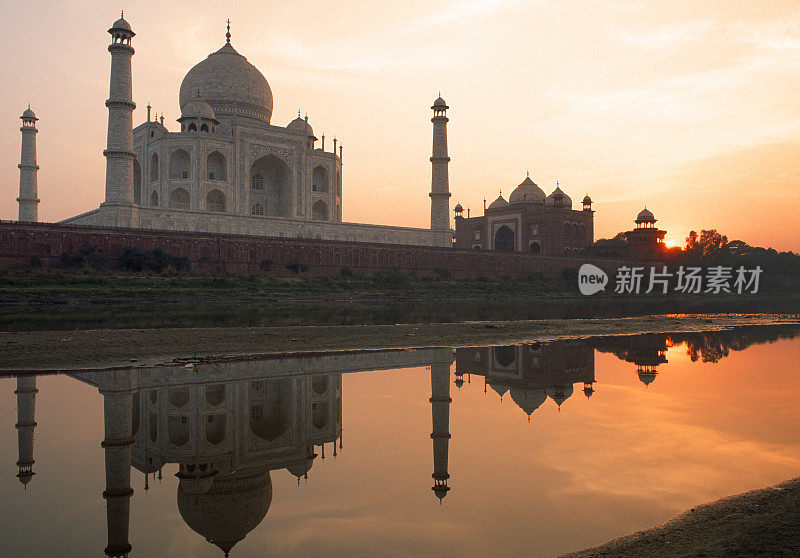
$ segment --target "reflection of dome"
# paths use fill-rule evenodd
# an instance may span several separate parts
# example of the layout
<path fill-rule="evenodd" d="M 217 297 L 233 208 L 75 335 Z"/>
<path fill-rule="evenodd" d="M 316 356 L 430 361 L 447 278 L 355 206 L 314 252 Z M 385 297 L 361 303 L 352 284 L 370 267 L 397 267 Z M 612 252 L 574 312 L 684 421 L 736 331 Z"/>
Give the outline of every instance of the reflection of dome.
<path fill-rule="evenodd" d="M 647 386 L 655 380 L 657 372 L 643 369 L 639 369 L 638 372 L 638 376 L 641 382 Z"/>
<path fill-rule="evenodd" d="M 571 209 L 572 205 L 572 201 L 570 197 L 561 190 L 558 185 L 555 190 L 546 198 L 545 202 L 547 205 L 565 207 Z"/>
<path fill-rule="evenodd" d="M 568 399 L 573 393 L 573 385 L 565 385 L 563 386 L 555 386 L 547 388 L 547 393 L 550 398 L 560 407 L 566 399 Z"/>
<path fill-rule="evenodd" d="M 237 114 L 242 117 L 250 117 L 270 123 L 273 106 L 273 98 L 269 84 L 260 71 L 251 64 L 227 42 L 224 46 L 193 67 L 185 76 L 180 88 L 180 104 L 181 108 L 191 101 L 200 98 L 212 107 L 217 116 Z"/>
<path fill-rule="evenodd" d="M 656 220 L 654 217 L 653 213 L 645 208 L 637 215 L 637 218 L 635 222 L 639 223 L 640 222 L 655 222 Z"/>
<path fill-rule="evenodd" d="M 313 458 L 309 458 L 311 459 L 307 459 L 294 462 L 287 466 L 286 469 L 289 473 L 298 478 L 305 476 L 312 467 L 313 465 Z"/>
<path fill-rule="evenodd" d="M 524 181 L 514 189 L 509 198 L 509 203 L 513 204 L 526 202 L 531 203 L 543 203 L 545 199 L 545 193 L 527 176 Z"/>
<path fill-rule="evenodd" d="M 507 201 L 503 198 L 501 193 L 499 197 L 488 206 L 488 209 L 492 209 L 501 208 L 505 207 L 509 205 Z"/>
<path fill-rule="evenodd" d="M 272 488 L 269 471 L 249 471 L 245 470 L 222 476 L 218 474 L 208 492 L 200 495 L 190 495 L 179 486 L 177 497 L 179 511 L 186 524 L 193 530 L 224 551 L 227 557 L 231 548 L 262 522 L 268 511 L 272 498 Z"/>
<path fill-rule="evenodd" d="M 523 390 L 511 389 L 510 394 L 513 401 L 529 416 L 546 401 L 547 397 L 546 391 L 542 389 L 534 390 Z"/>
<path fill-rule="evenodd" d="M 494 383 L 490 382 L 488 385 L 502 397 L 509 390 L 508 386 L 502 385 L 504 384 Z"/>

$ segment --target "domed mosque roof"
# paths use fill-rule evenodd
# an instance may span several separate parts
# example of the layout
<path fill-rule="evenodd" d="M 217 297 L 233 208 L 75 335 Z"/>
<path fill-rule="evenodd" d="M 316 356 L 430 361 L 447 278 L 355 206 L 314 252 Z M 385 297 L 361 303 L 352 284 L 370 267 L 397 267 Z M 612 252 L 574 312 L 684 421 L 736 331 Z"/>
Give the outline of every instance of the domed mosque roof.
<path fill-rule="evenodd" d="M 114 23 L 111 28 L 112 30 L 115 29 L 120 29 L 130 31 L 132 30 L 129 23 L 123 18 L 125 17 L 121 17 L 121 18 L 114 22 Z"/>
<path fill-rule="evenodd" d="M 443 99 L 440 94 L 439 97 L 435 100 L 433 104 L 432 109 L 437 108 L 441 108 L 445 109 L 449 108 L 446 103 L 444 99 Z"/>
<path fill-rule="evenodd" d="M 488 209 L 493 209 L 502 208 L 507 206 L 510 204 L 503 198 L 502 193 L 501 193 L 498 198 L 491 203 L 488 207 Z"/>
<path fill-rule="evenodd" d="M 216 116 L 212 107 L 206 102 L 199 99 L 195 99 L 185 104 L 182 108 L 182 113 L 181 118 L 204 118 L 214 120 L 216 120 Z"/>
<path fill-rule="evenodd" d="M 531 203 L 544 203 L 545 199 L 545 193 L 531 180 L 529 176 L 526 176 L 525 180 L 516 187 L 512 192 L 509 198 L 509 203 L 513 204 L 526 202 Z"/>
<path fill-rule="evenodd" d="M 458 202 L 454 209 L 454 211 L 459 212 L 463 212 L 463 208 L 461 204 L 459 203 Z"/>
<path fill-rule="evenodd" d="M 287 125 L 287 130 L 293 131 L 299 133 L 307 133 L 308 137 L 314 136 L 313 129 L 310 124 L 307 124 L 306 120 L 300 117 L 299 112 L 297 117 Z"/>
<path fill-rule="evenodd" d="M 181 109 L 188 103 L 199 98 L 210 105 L 217 116 L 236 114 L 241 117 L 247 117 L 269 123 L 271 118 L 273 107 L 273 98 L 270 86 L 261 72 L 231 46 L 228 32 L 228 40 L 221 48 L 193 67 L 186 75 L 181 83 L 179 96 Z"/>
<path fill-rule="evenodd" d="M 232 547 L 260 524 L 268 512 L 272 498 L 272 487 L 269 471 L 260 470 L 254 471 L 240 470 L 226 475 L 217 475 L 210 489 L 203 494 L 191 495 L 178 486 L 177 502 L 180 514 L 190 528 L 220 548 L 227 557 Z"/>
<path fill-rule="evenodd" d="M 572 207 L 572 201 L 570 197 L 561 190 L 557 183 L 556 189 L 546 198 L 545 203 L 548 205 L 565 207 L 571 209 Z"/>
<path fill-rule="evenodd" d="M 583 199 L 582 203 L 586 205 L 589 205 L 593 203 L 589 195 L 587 194 Z"/>
<path fill-rule="evenodd" d="M 36 120 L 37 119 L 35 113 L 31 110 L 30 105 L 29 105 L 27 109 L 22 114 L 21 118 L 28 119 L 32 119 Z"/>
<path fill-rule="evenodd" d="M 637 218 L 635 222 L 639 223 L 640 222 L 655 222 L 654 214 L 645 207 L 637 216 Z"/>
<path fill-rule="evenodd" d="M 513 401 L 529 416 L 545 402 L 547 398 L 545 389 L 529 390 L 511 389 L 510 394 Z"/>

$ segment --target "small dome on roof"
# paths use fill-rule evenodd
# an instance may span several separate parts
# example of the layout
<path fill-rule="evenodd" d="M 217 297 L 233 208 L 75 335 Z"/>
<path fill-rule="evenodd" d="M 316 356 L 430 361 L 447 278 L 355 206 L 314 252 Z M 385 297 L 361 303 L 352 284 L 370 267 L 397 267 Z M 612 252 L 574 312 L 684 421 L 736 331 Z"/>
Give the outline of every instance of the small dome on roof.
<path fill-rule="evenodd" d="M 187 102 L 182 108 L 182 113 L 181 118 L 204 118 L 216 120 L 216 116 L 213 109 L 209 103 L 198 99 Z"/>
<path fill-rule="evenodd" d="M 454 210 L 457 212 L 463 212 L 463 208 L 459 202 L 455 207 Z"/>
<path fill-rule="evenodd" d="M 502 193 L 499 197 L 488 206 L 488 209 L 494 209 L 506 207 L 510 204 L 503 198 Z"/>
<path fill-rule="evenodd" d="M 513 204 L 526 202 L 531 203 L 544 203 L 545 197 L 544 191 L 540 188 L 527 176 L 524 181 L 517 186 L 512 192 L 509 198 L 509 203 Z"/>
<path fill-rule="evenodd" d="M 23 113 L 21 117 L 21 118 L 30 119 L 37 119 L 35 113 L 31 110 L 29 106 Z"/>
<path fill-rule="evenodd" d="M 447 105 L 443 98 L 440 95 L 434 102 L 433 106 L 436 107 L 442 107 L 447 108 Z"/>
<path fill-rule="evenodd" d="M 636 222 L 655 222 L 656 220 L 652 212 L 651 212 L 645 207 L 637 216 Z"/>
<path fill-rule="evenodd" d="M 545 203 L 552 206 L 571 208 L 572 206 L 572 201 L 570 197 L 562 191 L 558 185 L 557 185 L 556 189 L 546 198 Z"/>
<path fill-rule="evenodd" d="M 583 199 L 582 203 L 586 205 L 589 205 L 593 203 L 589 195 L 587 194 Z"/>
<path fill-rule="evenodd" d="M 308 136 L 313 136 L 314 134 L 311 125 L 307 123 L 304 119 L 299 116 L 287 125 L 287 130 L 299 133 L 307 133 Z"/>

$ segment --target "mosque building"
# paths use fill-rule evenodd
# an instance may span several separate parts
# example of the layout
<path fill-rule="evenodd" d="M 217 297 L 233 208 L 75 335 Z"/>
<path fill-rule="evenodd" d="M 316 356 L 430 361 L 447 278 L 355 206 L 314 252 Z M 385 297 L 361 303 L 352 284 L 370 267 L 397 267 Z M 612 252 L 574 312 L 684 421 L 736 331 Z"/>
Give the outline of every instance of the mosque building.
<path fill-rule="evenodd" d="M 67 224 L 316 239 L 446 247 L 453 246 L 450 224 L 446 115 L 447 105 L 441 97 L 434 102 L 430 229 L 346 223 L 342 219 L 342 145 L 334 137 L 331 150 L 326 149 L 324 134 L 318 139 L 307 117 L 298 116 L 285 127 L 272 122 L 273 94 L 267 79 L 231 43 L 230 22 L 223 46 L 193 67 L 185 76 L 180 87 L 180 131 L 171 131 L 164 125 L 164 117 L 154 118 L 148 104 L 146 121 L 133 128 L 132 56 L 134 31 L 123 17 L 109 28 L 111 62 L 107 136 L 105 201 L 96 209 L 62 221 Z M 35 115 L 29 107 L 22 116 L 22 155 L 20 167 L 20 221 L 36 221 L 38 203 L 36 177 Z"/>
<path fill-rule="evenodd" d="M 536 254 L 578 256 L 587 254 L 594 241 L 594 227 L 592 201 L 588 194 L 583 198 L 581 210 L 573 210 L 571 198 L 563 192 L 558 184 L 553 192 L 548 195 L 528 175 L 510 194 L 507 201 L 501 194 L 484 209 L 484 216 L 463 217 L 463 208 L 459 203 L 455 208 L 455 247 L 460 249 L 491 250 L 510 252 L 526 252 Z"/>

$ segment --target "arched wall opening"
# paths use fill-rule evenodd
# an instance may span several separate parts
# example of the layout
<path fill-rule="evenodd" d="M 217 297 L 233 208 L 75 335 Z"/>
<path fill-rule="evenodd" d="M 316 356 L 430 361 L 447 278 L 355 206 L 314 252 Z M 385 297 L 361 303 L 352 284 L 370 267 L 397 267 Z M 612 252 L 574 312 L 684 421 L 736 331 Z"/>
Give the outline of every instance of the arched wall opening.
<path fill-rule="evenodd" d="M 290 170 L 287 164 L 273 155 L 267 155 L 255 161 L 250 170 L 250 180 L 252 188 L 251 195 L 253 203 L 260 203 L 265 209 L 265 215 L 280 217 L 291 217 L 291 185 Z"/>
<path fill-rule="evenodd" d="M 317 220 L 323 220 L 327 221 L 329 218 L 329 213 L 327 204 L 320 199 L 313 204 L 312 209 L 312 219 Z"/>
<path fill-rule="evenodd" d="M 133 165 L 133 202 L 137 205 L 141 205 L 142 178 L 141 167 L 138 158 L 134 158 Z"/>
<path fill-rule="evenodd" d="M 153 153 L 151 157 L 150 166 L 149 173 L 150 171 L 150 180 L 151 182 L 155 181 L 159 179 L 159 158 L 157 154 Z"/>
<path fill-rule="evenodd" d="M 182 209 L 189 209 L 190 205 L 190 196 L 187 190 L 183 188 L 176 188 L 170 193 L 169 204 L 169 208 Z"/>
<path fill-rule="evenodd" d="M 206 207 L 208 211 L 221 212 L 226 212 L 226 199 L 224 194 L 218 189 L 214 189 L 207 194 L 206 199 Z"/>
<path fill-rule="evenodd" d="M 190 157 L 188 152 L 182 149 L 177 149 L 171 153 L 169 167 L 169 179 L 188 179 L 191 177 L 190 170 Z"/>
<path fill-rule="evenodd" d="M 495 250 L 513 252 L 515 249 L 515 235 L 513 230 L 504 224 L 496 231 L 494 244 Z"/>
<path fill-rule="evenodd" d="M 313 169 L 312 180 L 312 191 L 326 193 L 330 192 L 328 173 L 326 169 L 320 165 Z"/>
<path fill-rule="evenodd" d="M 217 151 L 214 151 L 207 156 L 207 176 L 209 180 L 216 180 L 223 181 L 227 180 L 226 157 Z"/>

